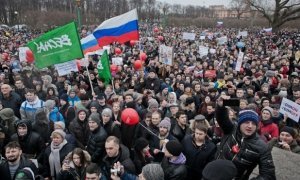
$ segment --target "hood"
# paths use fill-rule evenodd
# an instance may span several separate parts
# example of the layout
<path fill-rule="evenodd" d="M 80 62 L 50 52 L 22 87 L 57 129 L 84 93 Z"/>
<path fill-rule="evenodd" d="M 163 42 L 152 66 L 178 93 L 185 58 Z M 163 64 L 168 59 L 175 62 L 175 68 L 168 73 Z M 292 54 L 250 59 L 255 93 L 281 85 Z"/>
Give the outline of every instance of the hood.
<path fill-rule="evenodd" d="M 19 125 L 21 124 L 25 124 L 27 127 L 27 135 L 25 136 L 28 136 L 32 130 L 32 128 L 31 121 L 27 120 L 20 120 L 16 122 L 15 125 L 16 130 L 17 134 L 19 132 L 17 130 Z"/>
<path fill-rule="evenodd" d="M 49 82 L 50 85 L 52 82 L 52 77 L 49 75 L 44 75 L 44 78 L 47 78 Z"/>
<path fill-rule="evenodd" d="M 85 166 L 86 165 L 89 164 L 91 161 L 91 157 L 89 153 L 87 151 L 83 150 L 84 158 L 86 162 Z M 66 155 L 65 159 L 69 160 L 70 164 L 70 167 L 75 168 L 75 166 L 72 159 L 72 152 L 73 151 L 69 152 L 67 156 Z"/>
<path fill-rule="evenodd" d="M 13 109 L 9 108 L 5 108 L 0 111 L 0 116 L 2 120 L 10 122 L 14 121 L 15 117 Z"/>
<path fill-rule="evenodd" d="M 180 165 L 185 164 L 186 160 L 186 158 L 182 152 L 177 158 L 178 159 L 171 160 L 170 158 L 169 162 L 173 164 Z"/>

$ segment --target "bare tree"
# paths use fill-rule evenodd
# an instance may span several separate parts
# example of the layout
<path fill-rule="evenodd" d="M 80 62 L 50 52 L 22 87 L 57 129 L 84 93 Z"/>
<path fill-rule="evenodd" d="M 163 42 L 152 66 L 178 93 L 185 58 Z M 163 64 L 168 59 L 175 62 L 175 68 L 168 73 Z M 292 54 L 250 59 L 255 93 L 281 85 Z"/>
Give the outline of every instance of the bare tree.
<path fill-rule="evenodd" d="M 247 5 L 247 0 L 231 0 L 230 6 L 232 10 L 236 12 L 237 18 L 238 19 L 240 19 L 243 14 L 247 12 L 249 12 L 250 9 L 248 3 Z"/>
<path fill-rule="evenodd" d="M 300 1 L 298 0 L 248 0 L 247 1 L 248 4 L 262 14 L 268 21 L 273 29 L 274 32 L 278 31 L 279 28 L 286 22 L 295 20 L 300 19 Z"/>

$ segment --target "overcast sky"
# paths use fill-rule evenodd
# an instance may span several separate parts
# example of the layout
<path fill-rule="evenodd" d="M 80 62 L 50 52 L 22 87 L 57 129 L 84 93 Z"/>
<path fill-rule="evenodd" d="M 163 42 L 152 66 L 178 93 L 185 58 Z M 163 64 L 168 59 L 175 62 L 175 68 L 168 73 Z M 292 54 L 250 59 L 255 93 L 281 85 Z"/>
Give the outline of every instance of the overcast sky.
<path fill-rule="evenodd" d="M 195 5 L 206 6 L 208 7 L 210 5 L 223 5 L 228 6 L 231 0 L 158 0 L 156 1 L 166 2 L 170 4 L 174 4 L 191 5 Z"/>

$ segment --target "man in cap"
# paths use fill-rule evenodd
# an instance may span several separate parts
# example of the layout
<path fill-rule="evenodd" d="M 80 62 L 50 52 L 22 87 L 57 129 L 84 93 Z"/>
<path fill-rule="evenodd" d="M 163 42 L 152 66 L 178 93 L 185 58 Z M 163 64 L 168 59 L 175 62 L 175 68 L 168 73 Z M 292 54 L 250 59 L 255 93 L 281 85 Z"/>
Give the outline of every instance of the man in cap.
<path fill-rule="evenodd" d="M 101 125 L 100 123 L 100 119 L 99 114 L 95 113 L 92 113 L 88 119 L 88 125 L 91 133 L 90 134 L 89 139 L 87 143 L 87 147 L 86 149 L 91 156 L 91 161 L 100 165 L 102 161 L 102 159 L 104 155 L 104 151 L 105 139 L 107 138 L 107 134 L 105 130 Z"/>
<path fill-rule="evenodd" d="M 258 127 L 259 117 L 255 111 L 251 110 L 244 110 L 239 113 L 238 121 L 238 125 L 234 125 L 229 119 L 228 115 L 228 111 L 223 105 L 223 99 L 219 97 L 218 102 L 218 106 L 216 109 L 216 119 L 218 123 L 224 132 L 224 136 L 222 137 L 219 149 L 216 155 L 216 159 L 226 159 L 232 161 L 236 165 L 238 172 L 236 178 L 241 179 L 248 179 L 254 168 L 259 164 L 259 174 L 257 178 L 260 178 L 268 180 L 272 180 L 276 179 L 275 174 L 275 169 L 272 158 L 272 155 L 266 144 L 259 136 L 256 131 Z"/>

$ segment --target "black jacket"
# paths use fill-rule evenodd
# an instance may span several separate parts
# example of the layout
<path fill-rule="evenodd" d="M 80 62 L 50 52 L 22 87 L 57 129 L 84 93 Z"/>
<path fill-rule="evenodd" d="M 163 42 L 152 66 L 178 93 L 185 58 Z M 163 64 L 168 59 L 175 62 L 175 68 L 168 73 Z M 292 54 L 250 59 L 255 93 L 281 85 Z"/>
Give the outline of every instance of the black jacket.
<path fill-rule="evenodd" d="M 181 142 L 185 136 L 191 134 L 191 132 L 190 128 L 186 125 L 185 129 L 182 129 L 178 124 L 178 122 L 176 122 L 174 127 L 171 131 L 171 134 L 175 137 Z"/>
<path fill-rule="evenodd" d="M 20 109 L 22 101 L 20 96 L 16 93 L 14 92 L 10 92 L 10 96 L 8 98 L 4 97 L 2 93 L 0 93 L 0 101 L 2 102 L 3 108 L 10 108 L 14 110 L 14 113 L 18 118 L 22 117 L 20 115 Z"/>
<path fill-rule="evenodd" d="M 186 165 L 188 169 L 188 179 L 201 179 L 202 177 L 202 172 L 204 168 L 208 163 L 214 159 L 215 154 L 217 150 L 215 144 L 208 139 L 206 139 L 205 143 L 200 146 L 197 146 L 194 141 L 193 136 L 192 134 L 187 136 L 182 140 L 182 144 L 184 149 L 183 151 L 186 157 Z"/>
<path fill-rule="evenodd" d="M 125 172 L 127 172 L 131 174 L 135 174 L 135 166 L 133 162 L 130 158 L 130 156 L 129 149 L 125 146 L 121 144 L 120 145 L 119 154 L 115 157 L 109 157 L 106 155 L 103 159 L 103 167 L 102 165 L 103 172 L 106 177 L 110 177 L 110 169 L 113 168 L 114 164 L 115 163 L 120 162 L 124 167 Z"/>
<path fill-rule="evenodd" d="M 110 121 L 106 124 L 104 125 L 103 123 L 103 127 L 107 133 L 107 136 L 115 136 L 119 139 L 121 140 L 121 135 L 120 126 L 112 121 L 113 120 L 108 120 Z"/>
<path fill-rule="evenodd" d="M 38 174 L 38 170 L 36 166 L 29 160 L 22 156 L 21 157 L 19 167 L 17 169 L 15 175 L 16 175 L 18 171 L 26 167 L 29 167 L 34 173 L 36 175 Z M 1 163 L 0 167 L 0 171 L 1 177 L 0 179 L 7 180 L 13 180 L 15 177 L 12 178 L 10 175 L 9 165 L 7 161 L 6 161 L 2 163 Z"/>
<path fill-rule="evenodd" d="M 170 163 L 168 159 L 165 157 L 162 162 L 161 165 L 162 169 L 163 167 L 164 175 L 164 179 L 167 180 L 182 180 L 186 179 L 187 175 L 187 169 L 185 165 L 183 164 L 174 164 Z"/>
<path fill-rule="evenodd" d="M 254 168 L 259 164 L 259 174 L 258 178 L 261 178 L 265 180 L 275 180 L 275 169 L 272 158 L 271 152 L 266 143 L 261 139 L 257 133 L 255 133 L 249 137 L 243 137 L 243 136 L 238 127 L 231 122 L 228 117 L 228 113 L 226 107 L 216 107 L 216 118 L 218 122 L 224 133 L 224 136 L 222 137 L 220 146 L 216 155 L 216 159 L 225 159 L 230 160 L 236 165 L 238 172 L 236 180 L 237 179 L 245 180 L 248 179 Z M 233 153 L 231 148 L 238 143 L 240 149 L 237 154 Z"/>
<path fill-rule="evenodd" d="M 69 127 L 69 131 L 76 139 L 76 143 L 79 148 L 84 149 L 87 144 L 87 143 L 89 136 L 90 131 L 89 130 L 87 119 L 86 119 L 83 121 L 82 121 L 77 118 L 76 118 L 70 123 Z"/>
<path fill-rule="evenodd" d="M 102 126 L 100 126 L 92 132 L 90 134 L 89 139 L 87 145 L 87 149 L 86 149 L 91 156 L 91 160 L 92 162 L 100 164 L 102 161 L 103 156 L 104 158 L 105 147 L 105 143 L 107 136 L 107 134 L 105 130 Z"/>

